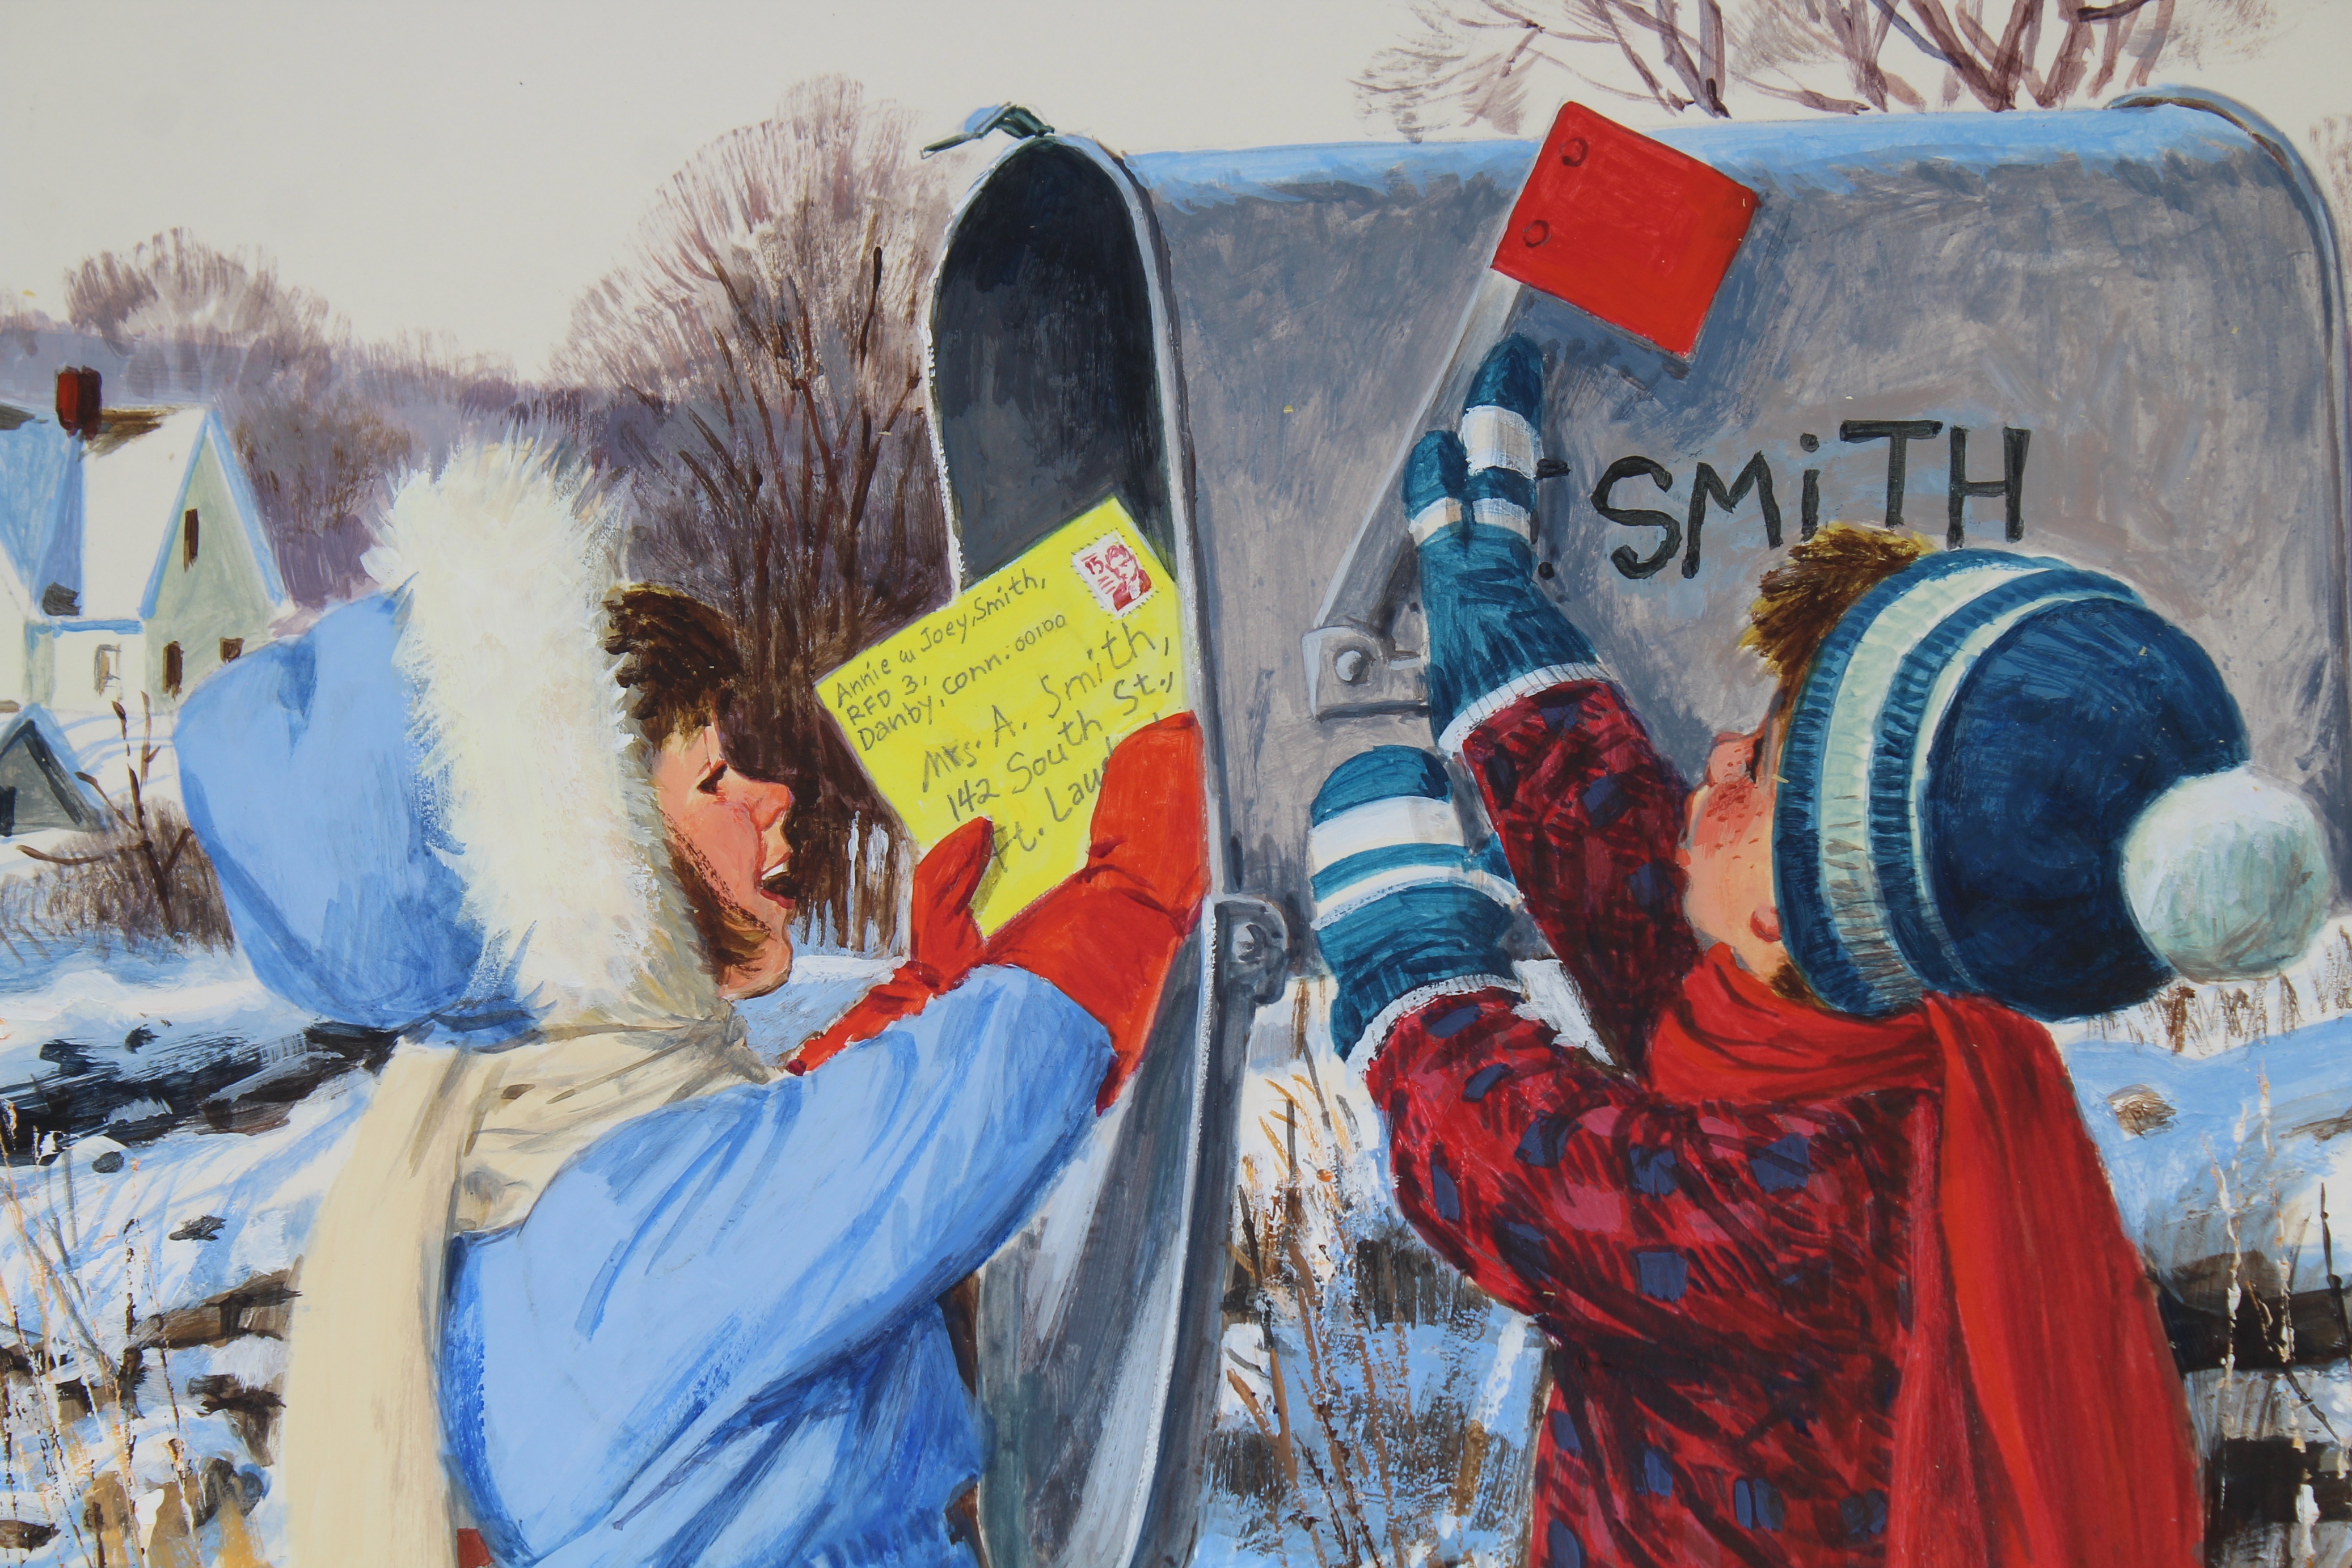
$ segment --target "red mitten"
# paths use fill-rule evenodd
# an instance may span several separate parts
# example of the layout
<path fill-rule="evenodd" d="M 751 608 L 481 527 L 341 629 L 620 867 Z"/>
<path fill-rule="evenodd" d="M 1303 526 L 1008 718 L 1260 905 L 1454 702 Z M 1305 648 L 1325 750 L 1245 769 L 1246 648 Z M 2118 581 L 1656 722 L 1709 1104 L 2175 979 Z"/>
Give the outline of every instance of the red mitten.
<path fill-rule="evenodd" d="M 957 984 L 982 958 L 983 943 L 969 905 L 991 862 L 992 825 L 984 818 L 967 822 L 933 847 L 914 870 L 911 892 L 909 958 L 885 981 L 872 988 L 836 1022 L 804 1045 L 785 1066 L 794 1075 L 810 1071 L 852 1043 L 872 1038 L 894 1021 L 919 1011 L 931 998 Z"/>
<path fill-rule="evenodd" d="M 1108 758 L 1092 819 L 1089 853 L 1086 865 L 1014 917 L 988 942 L 982 962 L 1024 968 L 1055 986 L 1109 1030 L 1116 1057 L 1098 1096 L 1098 1110 L 1109 1106 L 1140 1057 L 1174 954 L 1196 922 L 1208 879 L 1202 748 L 1200 729 L 1192 714 L 1180 714 L 1150 726 L 1121 741 Z"/>

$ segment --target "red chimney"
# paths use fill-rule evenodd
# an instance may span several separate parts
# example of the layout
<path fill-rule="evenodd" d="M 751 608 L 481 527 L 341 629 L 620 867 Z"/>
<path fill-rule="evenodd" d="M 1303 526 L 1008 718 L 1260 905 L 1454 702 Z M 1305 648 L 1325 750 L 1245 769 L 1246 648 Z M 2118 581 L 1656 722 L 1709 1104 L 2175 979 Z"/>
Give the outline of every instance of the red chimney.
<path fill-rule="evenodd" d="M 78 434 L 86 439 L 93 438 L 100 431 L 101 399 L 101 379 L 99 372 L 88 367 L 61 369 L 58 373 L 56 386 L 56 411 L 59 425 L 69 434 Z"/>

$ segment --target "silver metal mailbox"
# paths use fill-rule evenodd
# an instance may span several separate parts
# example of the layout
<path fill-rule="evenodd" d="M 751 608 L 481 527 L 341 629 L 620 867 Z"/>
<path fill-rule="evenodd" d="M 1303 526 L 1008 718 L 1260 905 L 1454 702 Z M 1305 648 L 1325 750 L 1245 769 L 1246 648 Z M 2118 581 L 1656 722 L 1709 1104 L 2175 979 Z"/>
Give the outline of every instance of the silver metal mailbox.
<path fill-rule="evenodd" d="M 1569 472 L 1540 483 L 1538 551 L 1549 582 L 1628 685 L 1668 751 L 1694 768 L 1715 730 L 1754 721 L 1766 687 L 1732 643 L 1759 572 L 1814 520 L 1892 521 L 1970 545 L 2051 553 L 2124 576 L 2210 649 L 2246 711 L 2258 764 L 2305 789 L 2329 822 L 2339 868 L 2352 863 L 2347 752 L 2346 335 L 2335 243 L 2324 204 L 2291 146 L 2252 113 L 2207 94 L 2157 91 L 2089 111 L 1705 125 L 1659 134 L 1759 193 L 1759 213 L 1690 359 L 1676 359 L 1486 269 L 1534 144 L 1363 145 L 1117 158 L 1080 138 L 1044 135 L 1012 146 L 959 212 L 938 277 L 931 319 L 934 423 L 967 581 L 1108 493 L 1121 497 L 1182 580 L 1210 754 L 1215 915 L 1204 922 L 1196 983 L 1171 993 L 1161 1045 L 1107 1157 L 1073 1178 L 982 1282 L 982 1383 L 997 1430 L 982 1506 L 997 1565 L 1184 1562 L 1214 1392 L 1243 1032 L 1305 948 L 1304 808 L 1322 776 L 1344 756 L 1379 742 L 1422 743 L 1414 578 L 1393 490 L 1402 455 L 1422 430 L 1449 422 L 1471 366 L 1505 330 L 1536 338 L 1550 366 L 1546 448 Z"/>

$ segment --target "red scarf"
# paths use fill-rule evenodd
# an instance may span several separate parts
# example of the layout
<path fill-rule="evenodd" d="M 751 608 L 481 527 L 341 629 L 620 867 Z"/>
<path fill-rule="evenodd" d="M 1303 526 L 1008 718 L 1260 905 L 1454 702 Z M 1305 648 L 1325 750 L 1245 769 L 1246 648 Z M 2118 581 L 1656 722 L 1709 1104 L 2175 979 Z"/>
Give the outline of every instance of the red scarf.
<path fill-rule="evenodd" d="M 1675 1099 L 1763 1104 L 1816 1103 L 1884 1091 L 1924 1091 L 1911 1120 L 1914 1321 L 1897 1415 L 1887 1562 L 1896 1568 L 2145 1568 L 2201 1562 L 2201 1516 L 2184 1395 L 2138 1256 L 2123 1234 L 2116 1202 L 2047 1030 L 1985 999 L 1939 997 L 1887 1019 L 1866 1019 L 1787 1001 L 1738 967 L 1727 946 L 1716 946 L 1694 970 L 1653 1037 L 1647 1071 L 1655 1088 Z"/>

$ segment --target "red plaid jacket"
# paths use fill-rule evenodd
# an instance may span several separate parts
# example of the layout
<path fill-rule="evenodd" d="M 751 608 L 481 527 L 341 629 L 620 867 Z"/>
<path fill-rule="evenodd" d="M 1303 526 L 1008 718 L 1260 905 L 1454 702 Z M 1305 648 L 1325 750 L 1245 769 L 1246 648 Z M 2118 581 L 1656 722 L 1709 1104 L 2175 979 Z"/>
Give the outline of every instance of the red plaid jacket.
<path fill-rule="evenodd" d="M 1771 1113 L 1670 1101 L 1556 1040 L 1506 992 L 1433 1000 L 1395 1028 L 1367 1079 L 1388 1119 L 1394 1176 L 1403 1211 L 1435 1249 L 1496 1297 L 1539 1322 L 1553 1344 L 1554 1385 L 1539 1438 L 1530 1561 L 1543 1568 L 1609 1564 L 1843 1564 L 1883 1562 L 1894 1447 L 1893 1411 L 1911 1303 L 1895 1260 L 1909 1257 L 1911 1184 L 1914 1096 L 1890 1093 Z M 1473 733 L 1464 750 L 1531 914 L 1582 990 L 1599 1031 L 1621 1061 L 1633 1063 L 1700 954 L 1681 911 L 1683 877 L 1676 862 L 1687 791 L 1612 685 L 1571 681 L 1519 701 Z"/>

